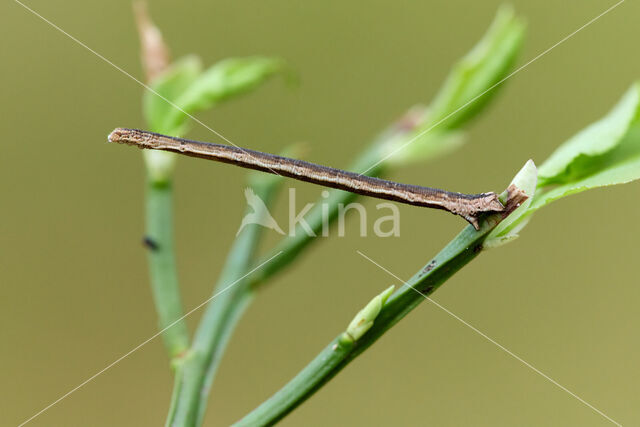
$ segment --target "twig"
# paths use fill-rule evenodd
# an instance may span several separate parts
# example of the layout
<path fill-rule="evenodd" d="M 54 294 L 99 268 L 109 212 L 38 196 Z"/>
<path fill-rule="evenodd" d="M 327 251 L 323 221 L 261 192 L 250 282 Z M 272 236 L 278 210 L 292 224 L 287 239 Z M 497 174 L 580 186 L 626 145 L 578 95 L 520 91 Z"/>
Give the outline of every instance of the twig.
<path fill-rule="evenodd" d="M 266 153 L 225 145 L 201 142 L 133 129 L 117 128 L 109 136 L 110 142 L 132 145 L 147 149 L 154 149 L 179 153 L 189 156 L 207 159 L 271 173 L 275 173 L 295 179 L 372 197 L 395 201 L 412 205 L 441 209 L 461 216 L 478 229 L 478 215 L 488 212 L 501 212 L 505 207 L 500 203 L 496 194 L 491 192 L 472 195 L 413 185 L 403 184 L 298 160 Z"/>
<path fill-rule="evenodd" d="M 302 225 L 298 224 L 299 229 L 280 240 L 261 260 L 268 259 L 276 253 L 282 253 L 284 256 L 278 257 L 250 276 L 252 288 L 256 290 L 267 283 L 274 276 L 291 264 L 304 253 L 306 248 L 312 243 L 316 241 L 315 236 L 320 234 L 326 227 L 334 223 L 339 216 L 340 206 L 346 206 L 358 199 L 359 195 L 349 192 L 332 190 L 322 203 L 316 203 L 305 217 L 305 221 L 312 233 L 306 232 Z M 420 123 L 416 118 L 424 116 L 423 107 L 414 106 L 377 136 L 357 157 L 355 161 L 350 165 L 349 169 L 361 175 L 376 177 L 384 176 L 389 173 L 390 168 L 387 162 L 379 162 L 382 150 L 389 142 L 404 138 L 413 132 Z"/>

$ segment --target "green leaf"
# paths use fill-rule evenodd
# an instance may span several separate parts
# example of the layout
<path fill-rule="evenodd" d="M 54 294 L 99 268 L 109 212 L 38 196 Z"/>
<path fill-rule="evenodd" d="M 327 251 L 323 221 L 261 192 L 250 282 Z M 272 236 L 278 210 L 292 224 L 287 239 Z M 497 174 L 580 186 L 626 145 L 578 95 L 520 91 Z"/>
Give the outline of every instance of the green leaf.
<path fill-rule="evenodd" d="M 538 186 L 542 187 L 554 184 L 568 184 L 603 170 L 607 165 L 607 154 L 616 148 L 625 138 L 632 126 L 637 123 L 640 115 L 640 86 L 636 82 L 625 94 L 616 106 L 603 118 L 581 131 L 558 148 L 540 168 L 541 181 Z"/>
<path fill-rule="evenodd" d="M 167 116 L 167 126 L 176 129 L 182 129 L 187 119 L 189 114 L 193 114 L 210 108 L 229 98 L 248 92 L 255 88 L 283 68 L 282 61 L 273 58 L 261 57 L 248 57 L 246 58 L 233 58 L 224 60 L 216 64 L 200 75 L 175 101 L 179 109 L 172 109 Z"/>
<path fill-rule="evenodd" d="M 597 168 L 588 175 L 555 187 L 547 191 L 539 189 L 529 210 L 530 213 L 558 199 L 590 189 L 607 186 L 628 183 L 640 178 L 640 124 L 635 123 L 628 131 L 617 148 L 602 156 L 597 163 Z"/>
<path fill-rule="evenodd" d="M 540 168 L 536 192 L 529 206 L 509 223 L 510 218 L 520 210 L 519 208 L 493 232 L 495 247 L 501 243 L 500 238 L 505 242 L 510 241 L 512 236 L 526 225 L 532 213 L 554 201 L 570 195 L 595 188 L 627 183 L 640 179 L 640 84 L 635 83 L 625 94 L 619 102 L 605 117 L 584 129 L 558 148 Z M 499 230 L 502 226 L 507 230 Z"/>
<path fill-rule="evenodd" d="M 429 108 L 415 107 L 407 114 L 406 120 L 412 128 L 410 132 L 399 133 L 397 137 L 386 141 L 385 145 L 380 147 L 380 155 L 388 164 L 401 165 L 438 157 L 459 148 L 464 142 L 464 135 L 461 131 L 462 127 L 483 110 L 501 86 L 496 84 L 505 78 L 511 70 L 521 47 L 524 34 L 525 26 L 509 7 L 501 7 L 489 29 L 476 46 L 455 65 Z"/>
<path fill-rule="evenodd" d="M 583 130 L 557 149 L 540 168 L 541 180 L 538 184 L 538 191 L 530 208 L 530 213 L 555 200 L 593 188 L 626 183 L 640 178 L 640 84 L 634 83 L 607 116 Z"/>
<path fill-rule="evenodd" d="M 522 20 L 516 17 L 511 7 L 501 7 L 488 31 L 473 49 L 454 66 L 445 84 L 432 104 L 430 110 L 430 119 L 427 127 L 442 122 L 439 128 L 452 129 L 457 129 L 478 114 L 496 92 L 499 87 L 495 85 L 502 81 L 509 73 L 520 50 L 524 34 L 525 26 Z"/>
<path fill-rule="evenodd" d="M 530 181 L 519 184 L 529 195 L 529 190 L 535 188 L 535 195 L 503 221 L 491 234 L 487 239 L 485 247 L 495 247 L 512 241 L 531 218 L 531 214 L 550 203 L 561 198 L 595 188 L 627 183 L 640 179 L 640 84 L 635 83 L 624 95 L 619 102 L 605 117 L 584 129 L 558 148 L 539 169 L 537 185 Z M 524 174 L 525 168 L 517 175 Z"/>
<path fill-rule="evenodd" d="M 168 134 L 178 136 L 175 129 L 170 128 L 167 124 L 167 119 L 170 112 L 176 108 L 167 101 L 174 102 L 198 77 L 202 71 L 202 66 L 198 57 L 194 56 L 188 56 L 172 64 L 166 71 L 149 84 L 155 93 L 151 91 L 145 91 L 143 97 L 143 112 L 150 129 L 155 132 Z"/>
<path fill-rule="evenodd" d="M 175 136 L 183 135 L 187 129 L 186 122 L 189 115 L 212 107 L 224 100 L 244 92 L 248 92 L 281 68 L 281 62 L 274 59 L 258 57 L 227 59 L 213 66 L 203 73 L 200 61 L 196 56 L 189 56 L 173 64 L 160 76 L 151 83 L 153 91 L 145 91 L 143 99 L 143 109 L 146 120 L 152 131 Z M 144 159 L 152 181 L 159 183 L 169 181 L 175 167 L 175 154 L 166 152 L 145 150 Z"/>

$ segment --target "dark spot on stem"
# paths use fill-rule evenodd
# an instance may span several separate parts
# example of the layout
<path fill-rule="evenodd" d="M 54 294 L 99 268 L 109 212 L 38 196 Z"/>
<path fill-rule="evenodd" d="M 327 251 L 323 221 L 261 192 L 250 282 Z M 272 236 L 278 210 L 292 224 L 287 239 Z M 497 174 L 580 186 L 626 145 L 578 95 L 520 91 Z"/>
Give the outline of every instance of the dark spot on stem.
<path fill-rule="evenodd" d="M 143 245 L 148 249 L 153 251 L 157 251 L 159 249 L 159 245 L 150 237 L 146 235 L 143 239 Z"/>
<path fill-rule="evenodd" d="M 473 247 L 473 252 L 475 253 L 479 253 L 483 248 L 482 244 L 479 244 Z"/>
<path fill-rule="evenodd" d="M 427 273 L 434 269 L 436 265 L 437 264 L 435 260 L 432 260 L 431 262 L 426 265 L 423 269 L 423 272 L 426 273 Z"/>
<path fill-rule="evenodd" d="M 427 296 L 433 291 L 434 287 L 430 285 L 430 286 L 425 287 L 421 292 L 424 296 Z"/>

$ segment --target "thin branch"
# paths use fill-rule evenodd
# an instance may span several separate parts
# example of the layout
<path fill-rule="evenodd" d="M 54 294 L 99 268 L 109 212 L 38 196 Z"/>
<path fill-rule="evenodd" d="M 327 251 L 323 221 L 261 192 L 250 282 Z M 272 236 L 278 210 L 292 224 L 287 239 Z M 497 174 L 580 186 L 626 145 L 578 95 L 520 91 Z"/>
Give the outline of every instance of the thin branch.
<path fill-rule="evenodd" d="M 299 223 L 296 230 L 279 241 L 273 249 L 263 259 L 268 259 L 278 252 L 284 254 L 263 267 L 265 271 L 257 271 L 249 277 L 252 288 L 256 290 L 267 283 L 275 275 L 291 264 L 303 254 L 308 246 L 316 240 L 315 236 L 320 234 L 324 228 L 333 224 L 338 217 L 341 206 L 346 206 L 358 199 L 359 195 L 351 192 L 331 190 L 329 196 L 323 199 L 322 203 L 315 203 L 305 217 L 305 221 L 312 233 L 310 233 Z M 350 166 L 349 170 L 374 177 L 386 176 L 390 168 L 386 162 L 378 162 L 381 156 L 380 148 L 385 146 L 390 142 L 403 138 L 412 133 L 422 123 L 416 117 L 424 117 L 424 107 L 415 107 L 410 109 L 395 122 L 390 125 L 375 138 Z"/>
<path fill-rule="evenodd" d="M 400 202 L 412 205 L 445 210 L 461 216 L 478 229 L 478 215 L 488 212 L 500 212 L 504 210 L 495 193 L 484 193 L 472 195 L 413 185 L 398 183 L 339 169 L 319 165 L 299 160 L 227 145 L 201 142 L 133 129 L 117 128 L 109 136 L 109 141 L 136 146 L 140 148 L 162 150 L 220 162 L 233 164 L 242 167 L 281 175 L 299 180 L 367 196 Z"/>
<path fill-rule="evenodd" d="M 175 360 L 177 378 L 174 387 L 175 404 L 170 410 L 166 426 L 201 425 L 213 380 L 229 339 L 239 319 L 253 297 L 252 289 L 248 280 L 242 279 L 231 289 L 209 303 L 195 333 L 190 350 L 181 357 Z M 255 261 L 255 253 L 265 228 L 252 224 L 244 228 L 236 238 L 228 255 L 216 288 L 214 294 L 251 270 L 252 265 Z M 282 179 L 276 175 L 267 179 L 254 173 L 249 177 L 249 185 L 269 208 L 280 186 Z"/>

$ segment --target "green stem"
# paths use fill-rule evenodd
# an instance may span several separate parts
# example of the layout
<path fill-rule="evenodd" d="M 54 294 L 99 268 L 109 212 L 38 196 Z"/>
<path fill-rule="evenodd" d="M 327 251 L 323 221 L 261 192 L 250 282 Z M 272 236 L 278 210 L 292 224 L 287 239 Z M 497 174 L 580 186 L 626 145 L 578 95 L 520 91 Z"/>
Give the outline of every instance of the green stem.
<path fill-rule="evenodd" d="M 237 322 L 252 298 L 254 290 L 295 260 L 315 238 L 299 228 L 293 235 L 283 239 L 265 259 L 274 259 L 235 285 L 228 295 L 222 294 L 209 305 L 195 336 L 192 348 L 175 362 L 178 368 L 172 408 L 167 421 L 167 425 L 188 426 L 201 424 L 212 381 L 228 340 Z M 404 137 L 408 140 L 425 133 L 445 119 L 449 112 L 457 112 L 508 72 L 518 49 L 523 29 L 511 13 L 503 13 L 498 22 L 473 51 L 453 71 L 444 90 L 440 94 L 434 106 L 438 113 L 431 116 L 431 122 L 425 122 L 423 116 L 416 122 L 410 117 L 391 127 L 381 138 L 379 142 L 370 147 L 350 169 L 357 171 L 367 171 L 368 175 L 379 176 L 385 172 L 388 162 L 378 163 L 389 152 L 384 143 Z M 281 417 L 307 397 L 338 371 L 344 363 L 364 348 L 367 338 L 375 334 L 376 326 L 351 346 L 345 336 L 341 336 L 329 347 L 333 356 L 325 361 L 318 359 L 317 367 L 310 366 L 307 376 L 301 379 L 289 395 L 290 399 L 279 399 L 281 409 L 269 409 L 274 421 Z M 259 231 L 247 229 L 235 242 L 218 286 L 227 286 L 251 268 Z M 329 207 L 329 223 L 337 217 L 340 205 L 347 205 L 359 196 L 346 192 L 332 191 L 329 199 L 317 204 L 305 219 L 316 234 L 321 234 L 324 221 L 322 206 Z M 457 129 L 478 113 L 484 103 L 475 102 L 473 108 L 469 108 L 453 122 L 444 123 L 443 129 Z M 376 165 L 372 170 L 367 169 L 372 165 Z"/>
<path fill-rule="evenodd" d="M 235 240 L 227 258 L 214 293 L 218 295 L 209 303 L 196 331 L 191 348 L 186 356 L 176 361 L 180 367 L 177 374 L 180 378 L 173 387 L 177 403 L 174 409 L 170 411 L 167 421 L 167 426 L 189 426 L 201 424 L 214 377 L 229 339 L 240 318 L 254 295 L 247 279 L 240 279 L 250 268 L 255 259 L 255 254 L 264 228 L 253 224 L 245 227 Z M 268 208 L 271 203 L 279 187 L 280 177 L 268 177 L 252 173 L 249 185 Z"/>
<path fill-rule="evenodd" d="M 281 419 L 307 399 L 386 332 L 449 278 L 477 256 L 482 251 L 482 243 L 489 233 L 501 220 L 500 216 L 495 215 L 487 218 L 483 223 L 479 231 L 475 231 L 472 226 L 468 226 L 435 257 L 418 272 L 398 291 L 385 303 L 370 329 L 356 341 L 343 332 L 319 353 L 317 357 L 284 387 L 238 422 L 235 426 L 256 426 L 271 425 Z"/>
<path fill-rule="evenodd" d="M 228 291 L 213 300 L 208 306 L 195 335 L 188 359 L 180 362 L 182 379 L 176 382 L 173 393 L 177 395 L 177 405 L 169 414 L 167 426 L 197 425 L 201 424 L 209 397 L 211 386 L 228 341 L 237 323 L 252 300 L 256 284 L 261 283 L 294 261 L 315 238 L 299 228 L 294 236 L 287 236 L 264 260 L 273 259 L 262 267 L 237 283 Z M 252 266 L 261 264 L 255 262 L 255 252 L 264 228 L 252 225 L 247 227 L 236 239 L 229 254 L 216 288 L 216 293 L 250 271 Z M 368 150 L 364 152 L 354 164 L 351 170 L 364 171 L 380 159 L 380 147 L 393 138 L 399 137 L 411 131 L 403 119 L 391 127 L 375 140 Z M 280 182 L 280 178 L 256 173 L 250 182 L 250 186 L 263 201 L 269 207 Z M 324 204 L 329 206 L 329 225 L 337 218 L 339 206 L 349 204 L 359 196 L 352 193 L 334 190 Z M 315 233 L 320 235 L 323 225 L 323 215 L 321 204 L 316 204 L 305 219 Z M 368 175 L 378 175 L 384 170 L 384 165 L 380 164 L 368 171 Z"/>
<path fill-rule="evenodd" d="M 234 425 L 237 426 L 258 426 L 273 425 L 298 406 L 304 400 L 312 394 L 337 373 L 343 363 L 355 349 L 353 339 L 347 335 L 343 333 L 330 342 L 313 361 L 312 361 L 294 378 L 284 387 L 252 412 Z"/>
<path fill-rule="evenodd" d="M 180 394 L 182 383 L 182 363 L 174 363 L 174 386 L 171 398 L 167 420 L 173 419 L 178 405 L 178 401 Z"/>
<path fill-rule="evenodd" d="M 171 358 L 176 357 L 188 348 L 189 340 L 187 328 L 185 322 L 181 321 L 173 325 L 175 321 L 183 316 L 174 251 L 173 233 L 172 188 L 170 182 L 159 183 L 149 179 L 147 184 L 146 199 L 146 230 L 145 242 L 148 248 L 148 259 L 152 291 L 155 305 L 158 315 L 159 329 L 163 330 L 171 325 L 162 335 L 166 348 Z"/>

